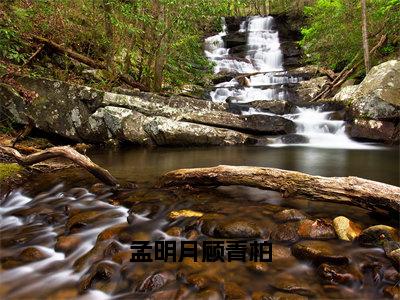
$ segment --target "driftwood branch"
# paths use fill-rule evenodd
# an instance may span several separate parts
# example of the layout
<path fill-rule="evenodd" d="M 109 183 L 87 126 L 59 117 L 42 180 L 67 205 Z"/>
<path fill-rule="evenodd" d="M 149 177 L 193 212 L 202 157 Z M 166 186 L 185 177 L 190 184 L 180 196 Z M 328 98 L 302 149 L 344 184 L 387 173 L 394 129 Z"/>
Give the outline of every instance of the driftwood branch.
<path fill-rule="evenodd" d="M 335 92 L 339 89 L 342 84 L 350 77 L 363 62 L 363 61 L 359 54 L 357 54 L 352 61 L 342 71 L 338 76 L 318 93 L 311 101 L 314 101 L 331 96 Z M 387 40 L 387 36 L 383 35 L 378 42 L 369 52 L 370 55 L 374 54 Z"/>
<path fill-rule="evenodd" d="M 29 58 L 22 66 L 23 67 L 27 65 L 33 60 L 35 60 L 33 59 L 39 55 L 39 54 L 43 49 L 45 45 L 46 44 L 41 44 L 37 49 Z"/>
<path fill-rule="evenodd" d="M 162 176 L 160 180 L 160 186 L 165 187 L 188 185 L 197 186 L 213 186 L 242 185 L 277 191 L 281 192 L 285 195 L 293 195 L 306 196 L 313 200 L 350 204 L 365 208 L 373 211 L 377 211 L 381 210 L 398 214 L 400 210 L 400 188 L 395 186 L 356 177 L 328 177 L 314 176 L 298 172 L 272 168 L 256 167 L 232 166 L 226 166 L 222 165 L 217 167 L 189 169 L 183 169 L 170 172 Z"/>
<path fill-rule="evenodd" d="M 45 44 L 49 46 L 55 50 L 64 54 L 72 58 L 93 68 L 98 69 L 108 69 L 107 65 L 103 62 L 96 61 L 86 56 L 76 52 L 71 49 L 43 37 L 35 35 L 32 35 L 33 39 L 34 39 L 41 43 Z M 148 91 L 148 88 L 144 85 L 140 83 L 135 81 L 130 75 L 126 74 L 120 74 L 119 77 L 122 81 L 135 88 L 138 88 L 143 91 Z"/>
<path fill-rule="evenodd" d="M 22 155 L 16 150 L 10 147 L 0 146 L 0 153 L 13 157 L 20 165 L 25 166 L 30 166 L 43 161 L 54 158 L 60 157 L 68 159 L 85 169 L 97 178 L 106 184 L 112 186 L 117 186 L 118 182 L 109 172 L 91 161 L 87 156 L 81 154 L 72 148 L 68 146 L 52 147 L 36 153 L 28 155 Z"/>

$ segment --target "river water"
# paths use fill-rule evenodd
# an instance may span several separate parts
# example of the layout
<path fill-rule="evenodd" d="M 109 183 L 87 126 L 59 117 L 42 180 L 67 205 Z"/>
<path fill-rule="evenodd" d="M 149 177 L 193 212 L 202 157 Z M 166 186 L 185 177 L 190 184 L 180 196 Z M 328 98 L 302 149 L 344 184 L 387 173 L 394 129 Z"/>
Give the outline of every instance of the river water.
<path fill-rule="evenodd" d="M 286 145 L 278 141 L 269 147 L 253 146 L 199 148 L 121 149 L 113 151 L 91 150 L 88 154 L 94 161 L 107 169 L 120 180 L 136 182 L 137 188 L 115 192 L 99 184 L 86 172 L 79 170 L 60 171 L 31 178 L 23 187 L 8 194 L 1 199 L 0 214 L 1 266 L 0 281 L 0 299 L 255 299 L 382 299 L 400 278 L 399 274 L 381 248 L 361 246 L 357 243 L 340 241 L 332 233 L 331 220 L 338 216 L 346 216 L 363 228 L 379 224 L 399 227 L 396 217 L 375 214 L 353 206 L 318 202 L 302 197 L 283 198 L 279 193 L 241 186 L 198 188 L 163 189 L 155 187 L 158 177 L 168 171 L 180 168 L 213 166 L 223 164 L 273 167 L 324 176 L 357 176 L 399 186 L 399 149 L 353 142 L 342 131 L 343 124 L 328 120 L 325 112 L 298 108 L 298 112 L 285 117 L 293 119 L 298 126 L 297 132 L 309 137 L 309 143 L 302 145 Z M 241 223 L 240 238 L 246 240 L 255 230 L 258 239 L 270 239 L 273 244 L 273 259 L 272 263 L 214 262 L 167 262 L 137 263 L 129 261 L 132 255 L 130 246 L 133 241 L 201 241 L 221 238 L 221 229 Z M 211 48 L 208 56 L 216 61 L 216 72 L 225 68 L 242 68 L 243 72 L 258 70 L 267 72 L 265 78 L 250 78 L 253 85 L 268 81 L 277 85 L 298 79 L 282 76 L 274 78 L 273 72 L 283 72 L 277 32 L 272 30 L 273 18 L 250 18 L 239 27 L 241 32 L 249 32 L 249 58 L 246 63 L 229 59 L 227 51 L 219 41 L 226 31 L 213 38 L 217 47 Z M 291 255 L 295 243 L 315 238 L 321 242 L 319 246 L 333 255 L 341 255 L 349 260 L 349 264 L 337 265 L 329 261 L 323 266 Z M 234 96 L 245 101 L 249 95 L 262 95 L 263 100 L 285 98 L 285 94 L 272 87 L 263 88 L 231 89 L 226 83 L 217 88 L 225 89 L 219 96 L 237 92 Z M 309 236 L 300 230 L 306 222 L 313 222 L 325 235 Z M 277 218 L 277 212 L 293 208 L 300 219 L 284 220 Z M 226 231 L 223 239 L 238 238 L 237 231 Z M 222 96 L 219 100 L 213 96 L 214 101 L 225 101 Z"/>

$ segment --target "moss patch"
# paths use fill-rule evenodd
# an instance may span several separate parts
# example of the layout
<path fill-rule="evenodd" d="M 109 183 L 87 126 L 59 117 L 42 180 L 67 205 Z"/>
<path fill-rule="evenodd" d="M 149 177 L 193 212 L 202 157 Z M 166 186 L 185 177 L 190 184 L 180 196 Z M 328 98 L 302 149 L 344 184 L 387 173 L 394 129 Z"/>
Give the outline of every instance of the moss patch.
<path fill-rule="evenodd" d="M 14 175 L 19 172 L 24 168 L 15 163 L 0 163 L 0 181 L 1 181 L 9 177 Z"/>

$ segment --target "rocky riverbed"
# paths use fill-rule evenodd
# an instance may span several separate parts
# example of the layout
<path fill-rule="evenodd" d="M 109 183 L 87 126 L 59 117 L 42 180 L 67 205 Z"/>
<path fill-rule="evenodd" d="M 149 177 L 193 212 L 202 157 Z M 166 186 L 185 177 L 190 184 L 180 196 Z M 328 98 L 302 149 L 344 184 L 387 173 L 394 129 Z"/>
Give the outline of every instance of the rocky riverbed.
<path fill-rule="evenodd" d="M 86 295 L 94 299 L 113 298 L 186 299 L 264 299 L 351 298 L 375 299 L 384 297 L 395 298 L 398 293 L 399 237 L 397 222 L 352 206 L 314 202 L 302 197 L 283 198 L 279 193 L 241 186 L 232 186 L 216 188 L 180 188 L 158 189 L 151 183 L 143 183 L 133 190 L 112 191 L 81 172 L 72 170 L 42 175 L 27 182 L 22 191 L 15 190 L 2 199 L 1 216 L 1 254 L 2 272 L 0 278 L 1 294 L 4 299 L 31 298 L 33 294 L 38 299 L 68 299 Z M 186 258 L 181 262 L 157 262 L 147 263 L 129 262 L 132 256 L 131 243 L 135 241 L 188 241 L 221 240 L 251 240 L 256 239 L 272 241 L 272 262 L 195 262 Z M 203 248 L 199 247 L 200 261 Z M 64 185 L 57 184 L 63 179 Z"/>

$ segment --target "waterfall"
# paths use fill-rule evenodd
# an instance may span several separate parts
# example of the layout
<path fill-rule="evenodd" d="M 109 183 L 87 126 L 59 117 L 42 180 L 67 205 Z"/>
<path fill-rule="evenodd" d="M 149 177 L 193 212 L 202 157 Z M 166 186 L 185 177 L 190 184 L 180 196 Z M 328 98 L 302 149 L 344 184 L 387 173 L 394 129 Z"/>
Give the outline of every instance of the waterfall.
<path fill-rule="evenodd" d="M 245 77 L 245 84 L 241 84 L 235 79 L 221 83 L 216 86 L 215 90 L 210 93 L 212 100 L 218 102 L 224 102 L 229 98 L 235 102 L 244 103 L 256 100 L 283 100 L 287 98 L 287 93 L 283 87 L 284 84 L 292 83 L 296 83 L 298 79 L 293 77 L 289 77 L 283 69 L 283 56 L 280 47 L 278 32 L 273 29 L 274 23 L 273 17 L 249 17 L 246 21 L 241 22 L 239 32 L 247 34 L 245 57 L 240 58 L 230 54 L 230 50 L 225 47 L 224 38 L 229 34 L 226 30 L 225 19 L 222 19 L 224 31 L 205 40 L 205 54 L 211 61 L 215 63 L 214 72 L 218 74 L 255 74 Z"/>
<path fill-rule="evenodd" d="M 273 18 L 269 16 L 267 17 L 251 17 L 249 21 L 248 30 L 247 47 L 248 45 L 248 58 L 253 61 L 254 68 L 254 72 L 260 72 L 283 71 L 283 56 L 280 47 L 278 32 L 272 29 L 273 25 Z"/>
<path fill-rule="evenodd" d="M 331 120 L 330 117 L 333 112 L 326 111 L 322 111 L 318 108 L 302 108 L 298 107 L 296 113 L 290 115 L 286 115 L 287 118 L 292 119 L 295 123 L 297 128 L 296 133 L 307 138 L 308 142 L 304 145 L 313 147 L 324 148 L 335 148 L 358 149 L 371 149 L 371 145 L 359 143 L 352 140 L 345 134 L 345 122 L 342 120 Z M 276 146 L 283 146 L 283 143 L 277 143 Z"/>
<path fill-rule="evenodd" d="M 283 68 L 283 55 L 281 49 L 278 31 L 274 29 L 274 17 L 252 16 L 241 22 L 238 33 L 246 36 L 241 49 L 244 53 L 227 48 L 224 40 L 230 37 L 232 33 L 227 31 L 227 26 L 223 17 L 222 22 L 223 31 L 216 35 L 205 39 L 205 54 L 209 60 L 215 63 L 214 72 L 234 79 L 217 84 L 210 93 L 212 101 L 219 102 L 246 103 L 258 100 L 290 100 L 287 85 L 298 83 L 302 78 L 290 76 Z M 297 108 L 294 114 L 285 115 L 284 117 L 292 120 L 296 125 L 296 133 L 305 137 L 302 144 L 289 144 L 315 147 L 334 148 L 370 148 L 372 146 L 355 142 L 348 138 L 345 132 L 345 122 L 338 120 L 329 120 L 330 112 L 323 112 L 316 108 Z M 242 114 L 271 114 L 258 111 L 251 108 Z M 280 138 L 275 138 L 275 146 L 286 146 Z"/>

